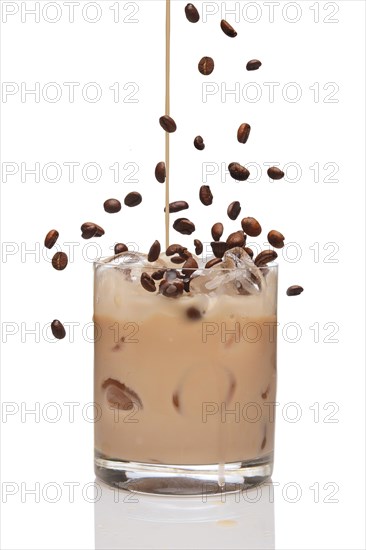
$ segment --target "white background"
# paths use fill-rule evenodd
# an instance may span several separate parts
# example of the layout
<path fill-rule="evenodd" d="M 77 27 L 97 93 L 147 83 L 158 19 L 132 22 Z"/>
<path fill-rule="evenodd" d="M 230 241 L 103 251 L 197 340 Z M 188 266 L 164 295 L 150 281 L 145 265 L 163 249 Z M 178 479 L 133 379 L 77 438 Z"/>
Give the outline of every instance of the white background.
<path fill-rule="evenodd" d="M 172 240 L 192 245 L 193 237 L 208 242 L 211 223 L 224 220 L 226 235 L 238 226 L 226 218 L 226 206 L 235 199 L 242 203 L 242 214 L 259 218 L 264 230 L 258 241 L 263 247 L 269 228 L 283 231 L 288 244 L 280 254 L 279 321 L 279 379 L 273 504 L 265 488 L 258 503 L 229 499 L 226 504 L 137 498 L 138 502 L 113 503 L 113 492 L 103 488 L 102 497 L 93 499 L 93 452 L 92 396 L 92 270 L 90 260 L 100 253 L 108 254 L 116 241 L 135 243 L 145 251 L 155 238 L 164 240 L 164 188 L 154 180 L 154 165 L 164 158 L 164 134 L 157 121 L 164 112 L 164 1 L 97 2 L 100 20 L 92 23 L 98 13 L 90 3 L 80 0 L 73 23 L 69 22 L 70 10 L 64 2 L 40 2 L 40 22 L 27 12 L 36 2 L 2 2 L 2 77 L 3 85 L 2 110 L 2 434 L 3 548 L 199 548 L 364 549 L 364 321 L 362 305 L 364 300 L 364 1 L 280 2 L 271 23 L 268 2 L 236 2 L 240 14 L 226 16 L 239 33 L 231 40 L 220 31 L 220 9 L 231 9 L 236 3 L 196 2 L 202 21 L 193 26 L 184 17 L 185 2 L 172 1 L 172 112 L 179 129 L 171 138 L 171 200 L 185 199 L 191 204 L 188 213 L 198 229 L 190 238 L 172 234 Z M 263 170 L 258 182 L 237 183 L 220 172 L 203 180 L 202 163 L 230 163 L 257 163 Z M 75 242 L 75 257 L 64 272 L 53 271 L 42 245 L 45 234 L 53 227 L 60 231 L 59 245 L 65 250 Z M 133 189 L 142 192 L 143 204 L 110 217 L 101 206 L 108 197 L 121 199 Z M 53 344 L 46 325 L 55 318 L 76 323 L 74 336 Z M 80 239 L 80 224 L 93 219 L 107 230 L 95 247 Z M 264 163 L 289 164 L 284 181 L 269 182 Z M 200 184 L 209 183 L 214 195 L 214 206 L 205 209 L 197 199 Z M 216 61 L 215 73 L 205 78 L 197 72 L 197 62 L 206 54 Z M 243 121 L 251 124 L 252 132 L 246 146 L 236 142 L 236 129 Z M 90 182 L 92 168 L 85 179 L 81 169 L 88 163 L 96 163 L 102 172 L 98 182 Z M 288 298 L 284 292 L 290 284 L 302 284 L 306 290 L 300 297 Z M 247 73 L 245 63 L 255 57 L 264 63 L 257 73 Z M 206 150 L 198 153 L 191 143 L 198 133 L 205 138 Z M 83 87 L 93 81 L 103 93 L 98 102 L 90 102 L 94 90 Z M 63 171 L 58 182 L 49 181 L 57 173 L 43 166 L 56 162 Z M 129 162 L 138 165 L 137 182 L 123 181 L 130 172 Z M 204 82 L 212 83 L 217 93 L 202 101 Z M 22 97 L 21 90 L 33 88 L 40 83 L 39 103 L 32 94 Z M 120 163 L 120 182 L 114 182 L 110 165 Z M 72 103 L 65 82 L 79 83 Z M 32 168 L 40 162 L 40 181 L 23 170 Z M 121 99 L 116 104 L 110 87 L 119 82 Z M 79 163 L 72 183 L 66 163 Z M 226 88 L 239 90 L 239 97 L 220 95 Z M 73 422 L 66 402 L 76 404 Z M 271 102 L 268 83 L 277 83 Z M 75 483 L 74 498 L 70 499 L 70 483 Z M 38 408 L 39 414 L 25 414 L 27 409 Z M 133 90 L 135 103 L 125 101 Z M 57 88 L 63 95 L 52 103 Z M 113 20 L 119 3 L 119 22 Z M 209 9 L 218 13 L 203 17 Z M 62 418 L 52 423 L 56 412 Z"/>

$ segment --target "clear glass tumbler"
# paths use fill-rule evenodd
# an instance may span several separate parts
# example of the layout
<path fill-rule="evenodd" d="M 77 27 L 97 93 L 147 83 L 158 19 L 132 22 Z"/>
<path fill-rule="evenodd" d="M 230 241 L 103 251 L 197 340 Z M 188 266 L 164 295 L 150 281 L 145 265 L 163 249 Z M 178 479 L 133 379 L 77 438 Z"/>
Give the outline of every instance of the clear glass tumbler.
<path fill-rule="evenodd" d="M 250 275 L 241 268 L 199 270 L 191 281 L 189 290 L 176 297 L 168 297 L 158 292 L 160 281 L 156 282 L 157 292 L 147 292 L 140 284 L 141 273 L 152 274 L 162 266 L 148 264 L 136 255 L 128 254 L 123 257 L 95 262 L 94 312 L 95 332 L 95 401 L 99 412 L 95 427 L 95 474 L 108 484 L 132 491 L 157 494 L 186 495 L 240 490 L 268 479 L 273 468 L 276 383 L 277 265 L 267 266 Z M 174 278 L 174 269 L 164 274 Z"/>

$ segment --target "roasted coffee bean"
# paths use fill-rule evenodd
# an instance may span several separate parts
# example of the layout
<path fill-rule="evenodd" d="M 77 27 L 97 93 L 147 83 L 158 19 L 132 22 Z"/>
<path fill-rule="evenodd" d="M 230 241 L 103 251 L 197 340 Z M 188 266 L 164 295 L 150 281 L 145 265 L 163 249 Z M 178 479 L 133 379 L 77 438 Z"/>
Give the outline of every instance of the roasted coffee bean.
<path fill-rule="evenodd" d="M 241 181 L 245 181 L 249 178 L 250 174 L 249 170 L 248 169 L 236 162 L 232 162 L 228 167 L 231 177 L 236 180 Z"/>
<path fill-rule="evenodd" d="M 284 173 L 284 172 L 277 167 L 270 167 L 267 171 L 268 176 L 272 179 L 275 180 L 279 180 L 283 178 L 285 174 Z"/>
<path fill-rule="evenodd" d="M 294 296 L 298 295 L 302 293 L 304 289 L 300 286 L 298 285 L 294 285 L 292 286 L 291 286 L 287 289 L 286 294 L 289 296 Z"/>
<path fill-rule="evenodd" d="M 227 240 L 227 249 L 231 249 L 237 247 L 243 247 L 245 243 L 245 236 L 243 231 L 238 231 L 231 234 L 230 234 Z"/>
<path fill-rule="evenodd" d="M 260 68 L 262 64 L 259 60 L 253 59 L 255 60 L 251 60 L 247 63 L 246 68 L 249 72 L 250 71 L 256 70 Z"/>
<path fill-rule="evenodd" d="M 282 233 L 279 232 L 274 230 L 271 230 L 268 234 L 267 238 L 269 243 L 275 248 L 283 248 L 284 246 L 284 242 L 285 238 Z"/>
<path fill-rule="evenodd" d="M 166 268 L 165 268 L 158 270 L 154 272 L 151 276 L 155 281 L 163 279 L 164 275 L 166 271 Z"/>
<path fill-rule="evenodd" d="M 106 389 L 106 398 L 110 406 L 119 410 L 131 410 L 135 406 L 138 410 L 144 408 L 141 400 L 135 391 L 128 387 L 124 384 L 115 379 L 109 378 L 103 382 L 102 389 Z"/>
<path fill-rule="evenodd" d="M 188 260 L 191 256 L 192 258 L 192 254 L 188 249 L 184 248 L 180 251 L 179 252 L 180 257 L 184 259 L 184 260 Z"/>
<path fill-rule="evenodd" d="M 117 243 L 114 248 L 114 251 L 115 255 L 122 254 L 120 253 L 126 252 L 128 251 L 128 247 L 123 243 Z"/>
<path fill-rule="evenodd" d="M 197 239 L 194 240 L 195 252 L 197 256 L 198 256 L 202 254 L 203 250 L 203 245 L 201 241 Z"/>
<path fill-rule="evenodd" d="M 156 165 L 155 172 L 155 177 L 159 183 L 164 183 L 166 178 L 166 167 L 165 162 L 160 162 Z"/>
<path fill-rule="evenodd" d="M 56 270 L 60 270 L 60 271 L 65 269 L 68 263 L 68 257 L 66 253 L 62 252 L 58 252 L 53 256 L 52 261 L 52 265 Z"/>
<path fill-rule="evenodd" d="M 245 233 L 251 237 L 256 237 L 260 235 L 262 230 L 262 229 L 259 223 L 256 219 L 251 217 L 246 217 L 248 218 L 244 218 L 241 222 L 242 228 Z"/>
<path fill-rule="evenodd" d="M 213 72 L 214 68 L 214 60 L 210 57 L 204 56 L 200 61 L 198 65 L 199 72 L 205 76 L 209 75 Z"/>
<path fill-rule="evenodd" d="M 199 195 L 200 201 L 201 201 L 203 205 L 208 206 L 212 204 L 213 200 L 213 196 L 209 186 L 205 185 L 204 185 L 200 187 Z"/>
<path fill-rule="evenodd" d="M 96 224 L 95 223 L 96 230 L 95 237 L 100 237 L 104 235 L 105 233 L 104 229 L 100 226 Z"/>
<path fill-rule="evenodd" d="M 185 201 L 176 201 L 169 204 L 169 212 L 172 213 L 176 213 L 183 210 L 188 209 L 189 207 L 188 203 Z M 164 208 L 164 213 L 166 210 L 166 208 Z"/>
<path fill-rule="evenodd" d="M 47 234 L 45 238 L 44 245 L 46 248 L 51 249 L 55 244 L 59 236 L 58 230 L 52 229 Z"/>
<path fill-rule="evenodd" d="M 253 250 L 249 247 L 245 247 L 244 249 L 246 253 L 250 256 L 251 260 L 252 258 L 253 260 L 254 254 Z"/>
<path fill-rule="evenodd" d="M 97 231 L 96 224 L 95 224 L 91 222 L 85 222 L 81 227 L 82 234 L 82 238 L 87 239 L 93 238 L 96 235 Z"/>
<path fill-rule="evenodd" d="M 180 233 L 185 235 L 189 235 L 193 233 L 195 230 L 195 225 L 191 221 L 186 218 L 179 218 L 173 223 L 173 228 Z"/>
<path fill-rule="evenodd" d="M 185 9 L 185 13 L 187 18 L 189 22 L 193 23 L 197 23 L 199 21 L 200 17 L 199 13 L 196 7 L 191 3 L 190 3 L 186 5 Z"/>
<path fill-rule="evenodd" d="M 258 254 L 254 262 L 257 267 L 261 267 L 266 265 L 271 262 L 272 262 L 278 257 L 277 253 L 273 250 L 265 250 Z"/>
<path fill-rule="evenodd" d="M 192 256 L 187 259 L 182 268 L 182 273 L 187 276 L 188 276 L 192 275 L 195 270 L 198 269 L 198 263 Z"/>
<path fill-rule="evenodd" d="M 66 332 L 64 327 L 62 323 L 58 320 L 54 320 L 51 324 L 51 330 L 53 334 L 53 336 L 57 339 L 62 339 L 66 336 Z"/>
<path fill-rule="evenodd" d="M 184 285 L 182 281 L 176 280 L 174 282 L 162 281 L 160 284 L 159 290 L 161 294 L 162 294 L 166 297 L 172 298 L 176 298 L 182 294 L 184 289 Z"/>
<path fill-rule="evenodd" d="M 193 306 L 192 306 L 188 308 L 186 312 L 187 317 L 192 320 L 198 320 L 202 317 L 201 313 L 198 309 Z"/>
<path fill-rule="evenodd" d="M 179 396 L 177 392 L 173 394 L 172 399 L 173 404 L 175 408 L 179 411 L 180 409 Z"/>
<path fill-rule="evenodd" d="M 148 255 L 148 261 L 151 262 L 156 262 L 159 257 L 161 250 L 161 246 L 159 242 L 160 241 L 155 240 L 150 249 Z"/>
<path fill-rule="evenodd" d="M 104 202 L 104 210 L 108 213 L 116 213 L 120 211 L 121 209 L 121 204 L 119 200 L 115 199 L 109 199 Z"/>
<path fill-rule="evenodd" d="M 241 211 L 241 207 L 240 202 L 236 201 L 233 201 L 229 206 L 227 210 L 227 214 L 230 219 L 232 220 L 236 220 L 239 215 Z"/>
<path fill-rule="evenodd" d="M 147 273 L 143 272 L 140 279 L 142 287 L 149 292 L 155 292 L 156 290 L 156 286 L 155 282 L 151 276 Z"/>
<path fill-rule="evenodd" d="M 204 150 L 205 148 L 205 146 L 203 138 L 201 136 L 197 136 L 194 140 L 194 145 L 196 149 L 200 150 Z"/>
<path fill-rule="evenodd" d="M 237 36 L 237 32 L 234 29 L 226 20 L 222 20 L 221 23 L 221 28 L 224 33 L 228 36 L 232 38 L 236 37 Z"/>
<path fill-rule="evenodd" d="M 237 138 L 240 143 L 245 144 L 247 141 L 248 140 L 251 128 L 250 124 L 244 123 L 240 125 L 240 126 L 237 133 Z"/>
<path fill-rule="evenodd" d="M 166 254 L 169 258 L 169 256 L 173 256 L 174 254 L 178 254 L 186 248 L 179 244 L 172 244 L 170 245 L 169 245 L 166 251 Z"/>
<path fill-rule="evenodd" d="M 220 258 L 213 258 L 206 263 L 205 268 L 208 269 L 222 262 L 222 259 Z"/>
<path fill-rule="evenodd" d="M 227 249 L 227 245 L 226 242 L 220 241 L 217 242 L 215 241 L 210 243 L 214 254 L 216 258 L 222 258 Z"/>
<path fill-rule="evenodd" d="M 161 126 L 165 131 L 169 133 L 173 133 L 177 130 L 177 126 L 173 118 L 172 119 L 169 115 L 165 115 L 161 117 L 160 117 L 159 121 Z"/>
<path fill-rule="evenodd" d="M 216 223 L 212 226 L 211 233 L 214 240 L 215 241 L 219 241 L 223 233 L 224 229 L 224 228 L 222 223 L 218 222 L 219 223 Z"/>
<path fill-rule="evenodd" d="M 131 192 L 125 197 L 124 201 L 125 205 L 130 207 L 134 207 L 138 205 L 142 202 L 142 196 L 137 192 Z"/>
<path fill-rule="evenodd" d="M 172 257 L 171 258 L 171 262 L 175 264 L 183 264 L 186 260 L 180 256 L 174 256 Z"/>

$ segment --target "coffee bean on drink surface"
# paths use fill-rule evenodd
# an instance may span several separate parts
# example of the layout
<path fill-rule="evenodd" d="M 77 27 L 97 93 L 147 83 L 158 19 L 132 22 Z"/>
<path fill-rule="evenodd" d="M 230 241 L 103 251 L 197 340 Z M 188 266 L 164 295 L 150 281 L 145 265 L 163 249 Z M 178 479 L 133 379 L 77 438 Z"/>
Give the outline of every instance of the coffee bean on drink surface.
<path fill-rule="evenodd" d="M 259 223 L 256 219 L 251 217 L 246 217 L 248 218 L 244 218 L 241 222 L 242 228 L 245 233 L 251 237 L 256 237 L 260 235 L 262 230 L 262 229 Z"/>
<path fill-rule="evenodd" d="M 192 306 L 188 308 L 186 312 L 187 317 L 191 320 L 198 320 L 202 317 L 201 313 L 198 309 L 193 306 Z"/>
<path fill-rule="evenodd" d="M 171 262 L 175 264 L 183 264 L 186 260 L 180 256 L 174 256 L 172 257 L 171 258 Z"/>
<path fill-rule="evenodd" d="M 249 170 L 248 169 L 236 162 L 234 162 L 228 165 L 229 172 L 232 178 L 239 181 L 245 181 L 249 178 L 250 174 Z"/>
<path fill-rule="evenodd" d="M 240 126 L 237 133 L 237 138 L 240 143 L 245 144 L 247 141 L 248 140 L 251 128 L 250 124 L 244 123 L 240 125 Z"/>
<path fill-rule="evenodd" d="M 200 189 L 199 195 L 200 201 L 201 201 L 203 205 L 208 206 L 212 204 L 213 200 L 213 196 L 209 186 L 203 185 Z"/>
<path fill-rule="evenodd" d="M 196 149 L 200 150 L 204 150 L 205 148 L 205 146 L 203 138 L 201 136 L 197 136 L 194 140 L 194 145 Z"/>
<path fill-rule="evenodd" d="M 115 255 L 128 251 L 128 247 L 123 243 L 117 243 L 114 248 L 114 251 Z"/>
<path fill-rule="evenodd" d="M 275 248 L 283 248 L 284 246 L 284 242 L 285 238 L 282 233 L 279 232 L 274 230 L 271 230 L 268 234 L 267 238 L 269 243 Z"/>
<path fill-rule="evenodd" d="M 246 68 L 249 72 L 250 71 L 256 70 L 260 68 L 262 64 L 259 60 L 253 59 L 255 60 L 251 60 L 247 63 Z"/>
<path fill-rule="evenodd" d="M 208 269 L 222 262 L 222 259 L 220 258 L 216 258 L 216 257 L 210 260 L 206 263 L 205 268 Z"/>
<path fill-rule="evenodd" d="M 203 250 L 203 245 L 201 241 L 197 239 L 194 240 L 195 252 L 197 256 L 198 256 L 202 254 Z"/>
<path fill-rule="evenodd" d="M 165 162 L 162 161 L 158 163 L 155 168 L 155 176 L 156 180 L 160 183 L 164 183 L 166 178 L 166 169 Z"/>
<path fill-rule="evenodd" d="M 294 296 L 298 295 L 302 293 L 304 289 L 300 286 L 298 285 L 294 285 L 292 286 L 291 286 L 287 289 L 286 294 L 289 296 Z"/>
<path fill-rule="evenodd" d="M 227 214 L 230 219 L 232 220 L 236 220 L 239 215 L 241 211 L 241 207 L 240 202 L 236 201 L 233 201 L 229 206 L 227 210 Z"/>
<path fill-rule="evenodd" d="M 163 279 L 164 275 L 166 271 L 166 268 L 165 268 L 158 270 L 154 272 L 151 276 L 154 280 L 159 280 Z"/>
<path fill-rule="evenodd" d="M 284 172 L 277 167 L 270 167 L 267 171 L 268 176 L 272 179 L 275 180 L 279 180 L 283 178 L 284 176 Z"/>
<path fill-rule="evenodd" d="M 271 262 L 272 262 L 276 259 L 278 255 L 277 254 L 274 250 L 265 250 L 260 253 L 257 256 L 254 262 L 257 267 L 261 267 L 266 265 Z"/>
<path fill-rule="evenodd" d="M 187 18 L 189 22 L 193 23 L 197 23 L 199 21 L 200 17 L 199 13 L 197 9 L 192 3 L 188 3 L 185 8 L 185 13 Z"/>
<path fill-rule="evenodd" d="M 245 247 L 244 249 L 246 253 L 250 256 L 251 260 L 254 256 L 254 253 L 252 249 L 249 247 Z"/>
<path fill-rule="evenodd" d="M 185 235 L 189 235 L 193 233 L 195 230 L 195 225 L 191 221 L 186 218 L 179 218 L 173 223 L 173 228 L 180 233 Z"/>
<path fill-rule="evenodd" d="M 142 197 L 140 193 L 136 192 L 131 192 L 125 197 L 124 202 L 126 206 L 130 207 L 134 207 L 138 205 L 142 202 Z"/>
<path fill-rule="evenodd" d="M 121 204 L 119 200 L 115 199 L 109 199 L 104 202 L 104 210 L 108 213 L 116 213 L 120 211 L 121 209 Z"/>
<path fill-rule="evenodd" d="M 222 258 L 227 249 L 227 245 L 226 242 L 220 241 L 213 241 L 215 242 L 211 242 L 211 244 L 212 250 L 216 258 Z"/>
<path fill-rule="evenodd" d="M 188 209 L 189 207 L 188 203 L 185 201 L 176 201 L 169 204 L 169 212 L 172 213 L 176 213 L 183 210 Z M 166 208 L 164 208 L 164 213 L 166 210 Z"/>
<path fill-rule="evenodd" d="M 161 250 L 161 246 L 158 240 L 155 240 L 150 249 L 148 255 L 148 261 L 151 262 L 155 262 L 159 257 Z"/>
<path fill-rule="evenodd" d="M 58 252 L 53 256 L 52 261 L 52 265 L 55 269 L 60 271 L 65 269 L 68 263 L 68 257 L 66 253 L 62 252 Z"/>
<path fill-rule="evenodd" d="M 246 237 L 243 231 L 238 231 L 229 235 L 226 242 L 227 242 L 227 249 L 229 249 L 237 247 L 243 247 L 245 243 Z"/>
<path fill-rule="evenodd" d="M 192 257 L 189 257 L 184 264 L 182 268 L 182 273 L 187 276 L 192 275 L 195 270 L 198 269 L 198 264 L 196 260 Z"/>
<path fill-rule="evenodd" d="M 159 121 L 161 126 L 165 131 L 169 133 L 173 133 L 177 130 L 177 126 L 173 118 L 172 119 L 169 115 L 165 115 L 161 117 L 160 117 Z"/>
<path fill-rule="evenodd" d="M 155 292 L 156 290 L 156 286 L 155 282 L 151 276 L 147 273 L 143 272 L 140 279 L 142 287 L 149 292 Z"/>
<path fill-rule="evenodd" d="M 232 38 L 233 38 L 237 36 L 237 32 L 235 30 L 226 20 L 222 20 L 220 25 L 223 32 L 228 36 Z"/>
<path fill-rule="evenodd" d="M 53 336 L 57 339 L 62 339 L 66 336 L 66 332 L 64 327 L 62 323 L 58 320 L 54 320 L 51 324 L 51 330 L 53 334 Z"/>
<path fill-rule="evenodd" d="M 200 61 L 198 65 L 199 72 L 205 76 L 209 75 L 213 72 L 214 68 L 214 60 L 210 57 L 204 56 Z"/>
<path fill-rule="evenodd" d="M 215 241 L 219 241 L 223 233 L 224 229 L 224 228 L 222 223 L 218 222 L 219 223 L 216 223 L 212 226 L 211 233 L 214 240 Z"/>
<path fill-rule="evenodd" d="M 52 229 L 47 234 L 45 238 L 44 245 L 46 248 L 51 249 L 55 244 L 59 236 L 58 230 Z"/>

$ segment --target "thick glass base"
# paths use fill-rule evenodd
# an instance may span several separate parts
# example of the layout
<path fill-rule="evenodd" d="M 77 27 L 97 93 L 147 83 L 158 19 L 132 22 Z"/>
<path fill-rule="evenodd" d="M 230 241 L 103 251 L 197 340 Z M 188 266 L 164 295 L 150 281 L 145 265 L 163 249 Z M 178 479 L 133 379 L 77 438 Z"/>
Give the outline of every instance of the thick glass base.
<path fill-rule="evenodd" d="M 273 469 L 273 453 L 256 460 L 223 464 L 199 465 L 166 465 L 114 460 L 108 459 L 96 452 L 95 459 L 95 473 L 97 477 L 109 485 L 132 492 L 159 495 L 190 496 L 194 495 L 204 496 L 222 493 L 241 491 L 260 484 L 269 479 Z"/>

